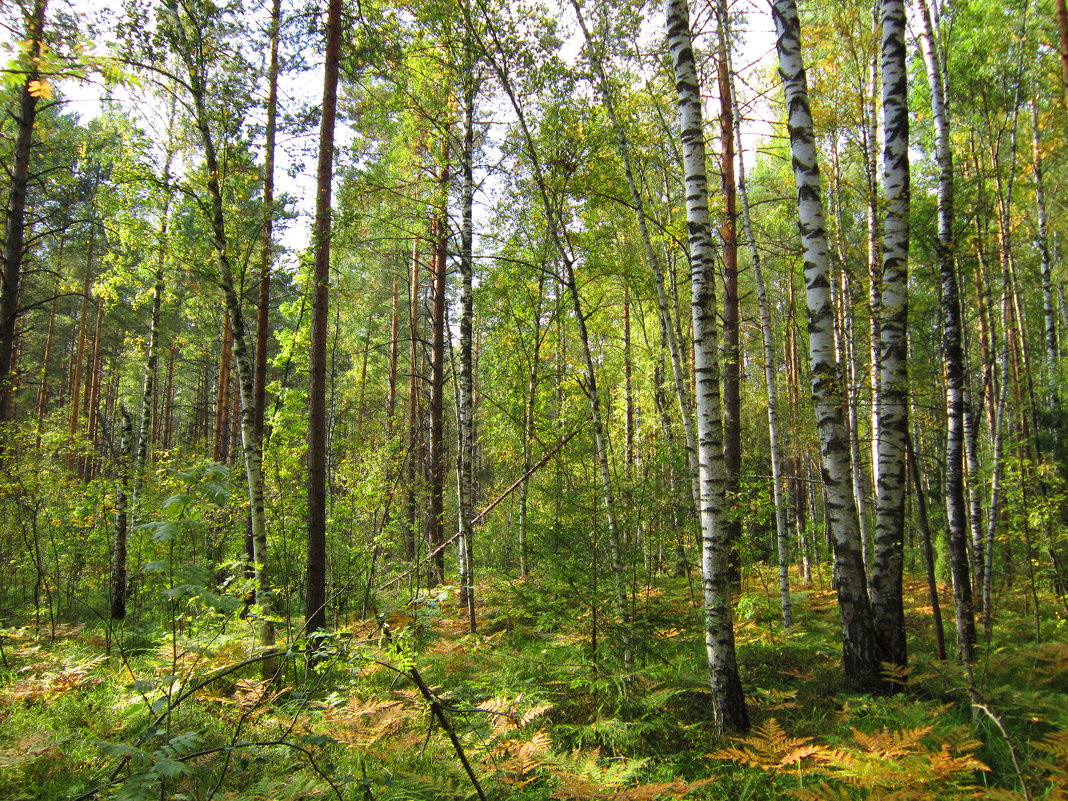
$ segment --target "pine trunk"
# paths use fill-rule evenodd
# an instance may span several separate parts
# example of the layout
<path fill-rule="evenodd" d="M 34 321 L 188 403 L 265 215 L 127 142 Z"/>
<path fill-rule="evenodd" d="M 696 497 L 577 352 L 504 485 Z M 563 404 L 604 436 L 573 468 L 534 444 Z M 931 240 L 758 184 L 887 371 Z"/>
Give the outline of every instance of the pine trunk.
<path fill-rule="evenodd" d="M 3 249 L 3 271 L 0 289 L 0 419 L 9 420 L 14 416 L 14 394 L 17 389 L 17 377 L 13 371 L 19 301 L 19 293 L 26 232 L 26 206 L 33 135 L 37 110 L 38 98 L 30 89 L 40 80 L 37 65 L 42 53 L 46 0 L 35 0 L 31 15 L 27 22 L 29 44 L 27 77 L 19 91 L 19 107 L 15 123 L 16 127 L 13 147 L 9 157 L 10 183 L 7 203 Z"/>

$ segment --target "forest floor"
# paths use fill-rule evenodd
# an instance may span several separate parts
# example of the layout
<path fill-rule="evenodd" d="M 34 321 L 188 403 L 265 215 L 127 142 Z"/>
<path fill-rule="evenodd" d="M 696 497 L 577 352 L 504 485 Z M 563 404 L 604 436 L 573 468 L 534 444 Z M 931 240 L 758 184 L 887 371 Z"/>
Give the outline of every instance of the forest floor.
<path fill-rule="evenodd" d="M 738 655 L 754 728 L 746 737 L 713 738 L 699 614 L 686 579 L 662 579 L 635 595 L 635 664 L 627 670 L 617 661 L 619 632 L 584 605 L 581 591 L 549 591 L 547 580 L 499 581 L 479 586 L 479 634 L 469 634 L 449 590 L 350 624 L 331 634 L 314 654 L 293 648 L 276 683 L 259 680 L 259 662 L 234 669 L 250 656 L 251 624 L 207 613 L 161 616 L 154 628 L 129 626 L 111 638 L 102 625 L 60 623 L 0 628 L 0 799 L 142 799 L 212 801 L 311 799 L 457 799 L 485 797 L 495 799 L 818 799 L 1060 799 L 1068 792 L 1068 621 L 1060 599 L 1038 599 L 1001 593 L 993 642 L 981 650 L 972 693 L 961 666 L 933 658 L 932 609 L 922 581 L 906 581 L 911 667 L 899 694 L 881 697 L 851 692 L 841 674 L 835 597 L 826 587 L 794 588 L 795 627 L 782 630 L 771 567 L 752 570 L 738 602 Z M 453 735 L 438 722 L 412 671 L 424 680 Z M 480 786 L 476 788 L 458 756 L 461 750 Z M 942 609 L 952 609 L 943 587 Z M 378 621 L 390 622 L 388 639 Z"/>

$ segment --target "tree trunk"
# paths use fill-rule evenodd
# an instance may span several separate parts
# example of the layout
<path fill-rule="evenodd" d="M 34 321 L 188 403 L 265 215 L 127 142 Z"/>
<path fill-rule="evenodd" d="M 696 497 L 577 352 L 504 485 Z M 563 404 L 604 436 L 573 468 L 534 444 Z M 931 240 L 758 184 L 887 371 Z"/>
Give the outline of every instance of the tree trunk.
<path fill-rule="evenodd" d="M 473 286 L 474 112 L 476 88 L 474 84 L 475 76 L 469 73 L 475 67 L 468 62 L 468 72 L 464 77 L 464 121 L 462 163 L 461 231 L 460 254 L 461 292 L 459 391 L 459 460 L 458 490 L 459 500 L 459 540 L 461 605 L 467 613 L 469 630 L 474 634 L 476 627 L 473 557 L 474 471 L 474 449 L 473 326 L 474 305 Z M 470 62 L 470 42 L 467 49 Z"/>
<path fill-rule="evenodd" d="M 265 429 L 267 359 L 273 254 L 274 190 L 279 61 L 279 42 L 281 18 L 281 0 L 272 0 L 270 26 L 270 50 L 268 72 L 268 96 L 266 109 L 265 154 L 263 189 L 264 217 L 263 222 L 258 293 L 254 383 L 253 390 L 254 416 L 254 432 L 262 452 Z M 249 554 L 254 561 L 254 554 Z"/>
<path fill-rule="evenodd" d="M 98 402 L 102 374 L 102 327 L 104 316 L 104 302 L 98 302 L 93 337 L 93 351 L 89 362 L 85 390 L 85 404 L 86 428 L 89 451 L 84 457 L 82 475 L 85 480 L 91 480 L 94 476 L 94 470 L 97 463 L 99 428 Z"/>
<path fill-rule="evenodd" d="M 426 533 L 428 550 L 432 554 L 428 563 L 428 587 L 443 584 L 445 571 L 444 549 L 440 548 L 444 541 L 444 496 L 446 471 L 445 464 L 444 416 L 447 258 L 448 239 L 447 214 L 448 137 L 442 136 L 442 162 L 439 175 L 442 205 L 432 225 L 433 252 L 431 262 L 432 272 L 430 378 L 428 413 L 429 422 L 427 460 L 427 474 L 429 497 L 429 508 Z"/>
<path fill-rule="evenodd" d="M 95 223 L 91 220 L 89 226 L 89 239 L 80 307 L 78 318 L 79 322 L 69 395 L 70 403 L 70 422 L 67 465 L 68 470 L 74 470 L 80 459 L 76 454 L 80 447 L 76 441 L 78 436 L 81 406 L 81 390 L 87 327 L 86 323 L 93 272 L 95 243 Z"/>
<path fill-rule="evenodd" d="M 241 297 L 237 291 L 226 226 L 223 192 L 220 182 L 222 175 L 205 102 L 205 77 L 193 54 L 195 48 L 176 0 L 165 0 L 175 26 L 176 50 L 184 65 L 188 76 L 188 89 L 207 168 L 207 187 L 210 198 L 208 209 L 211 239 L 220 268 L 220 283 L 233 330 L 233 345 L 239 385 L 240 415 L 243 457 L 250 503 L 250 514 L 254 542 L 265 546 L 256 556 L 258 594 L 265 599 L 269 592 L 265 570 L 260 570 L 266 563 L 266 524 L 261 449 L 255 434 L 253 400 L 253 358 L 249 351 Z M 273 625 L 265 620 L 260 623 L 261 643 L 265 638 L 264 626 Z M 196 20 L 189 20 L 195 33 L 200 30 Z M 269 604 L 263 603 L 265 614 Z"/>
<path fill-rule="evenodd" d="M 702 548 L 702 572 L 704 592 L 706 652 L 709 664 L 716 729 L 747 730 L 749 722 L 736 662 L 729 568 L 730 543 L 725 510 L 726 472 L 723 447 L 723 431 L 720 410 L 720 371 L 717 335 L 715 284 L 715 256 L 709 220 L 705 150 L 700 90 L 692 46 L 687 0 L 667 0 L 665 7 L 668 46 L 674 71 L 685 176 L 687 222 L 691 280 L 699 453 Z"/>
<path fill-rule="evenodd" d="M 968 521 L 964 495 L 964 383 L 965 365 L 962 336 L 962 320 L 955 262 L 953 190 L 953 164 L 946 93 L 942 78 L 944 73 L 934 31 L 934 23 L 926 0 L 918 0 L 920 23 L 920 41 L 932 97 L 932 112 L 935 128 L 935 154 L 939 169 L 938 200 L 938 235 L 936 246 L 941 282 L 942 358 L 945 365 L 946 439 L 944 482 L 946 525 L 949 540 L 959 658 L 969 663 L 974 659 L 975 627 L 969 571 Z M 917 494 L 922 491 L 917 479 Z"/>
<path fill-rule="evenodd" d="M 739 155 L 737 178 L 737 187 L 741 205 L 743 225 L 750 253 L 756 288 L 763 347 L 765 381 L 768 397 L 768 425 L 774 511 L 775 515 L 781 610 L 784 629 L 793 626 L 789 576 L 790 558 L 790 533 L 787 521 L 786 501 L 782 489 L 782 457 L 779 436 L 777 367 L 770 309 L 759 251 L 754 233 L 746 179 L 743 143 L 741 135 L 741 116 L 735 94 L 729 49 L 724 49 L 728 78 L 726 86 L 732 107 L 733 132 Z M 726 37 L 726 11 L 721 3 L 718 7 L 721 36 Z"/>
<path fill-rule="evenodd" d="M 621 543 L 617 518 L 617 509 L 612 482 L 604 420 L 596 378 L 596 366 L 590 346 L 586 318 L 574 273 L 575 258 L 566 227 L 550 197 L 545 174 L 522 106 L 518 101 L 508 71 L 490 54 L 502 51 L 501 42 L 495 30 L 491 26 L 487 31 L 493 39 L 494 48 L 483 48 L 495 70 L 517 118 L 530 159 L 534 178 L 546 216 L 549 236 L 561 260 L 563 269 L 562 283 L 570 298 L 579 334 L 585 370 L 584 388 L 590 402 L 590 416 L 593 428 L 595 452 L 607 524 L 616 616 L 620 624 L 624 664 L 629 668 L 633 661 L 632 637 L 626 587 L 623 572 Z"/>
<path fill-rule="evenodd" d="M 1052 271 L 1053 260 L 1049 245 L 1047 214 L 1044 192 L 1040 122 L 1036 101 L 1031 102 L 1032 119 L 1033 147 L 1037 225 L 1037 243 L 1041 258 L 1041 276 L 1043 300 L 1044 330 L 1044 338 L 1046 353 L 1046 377 L 1051 406 L 1056 410 L 1059 405 L 1059 394 L 1056 375 L 1058 356 L 1056 321 L 1054 306 Z M 1058 0 L 1062 8 L 1065 0 Z"/>
<path fill-rule="evenodd" d="M 26 79 L 19 91 L 19 104 L 13 148 L 9 158 L 10 178 L 3 249 L 3 272 L 0 290 L 0 419 L 10 420 L 13 416 L 17 377 L 13 374 L 16 328 L 19 306 L 19 293 L 26 228 L 26 205 L 33 134 L 39 97 L 31 90 L 41 80 L 36 65 L 42 53 L 44 24 L 47 0 L 35 0 L 31 15 L 27 22 L 29 49 Z"/>
<path fill-rule="evenodd" d="M 875 544 L 870 587 L 874 624 L 882 661 L 903 668 L 908 664 L 902 589 L 904 529 L 904 505 L 906 482 L 905 444 L 908 433 L 908 356 L 907 337 L 908 309 L 907 276 L 909 236 L 909 180 L 907 84 L 904 0 L 882 0 L 882 106 L 884 125 L 883 192 L 886 209 L 883 243 L 880 338 L 878 472 Z M 891 682 L 886 689 L 901 690 L 900 682 Z"/>
<path fill-rule="evenodd" d="M 645 205 L 634 174 L 629 140 L 617 114 L 609 80 L 587 29 L 577 0 L 571 0 L 587 45 L 587 53 L 598 77 L 599 87 L 610 122 L 616 134 L 617 144 L 623 163 L 628 186 L 647 260 L 654 276 L 661 322 L 672 365 L 675 393 L 683 426 L 694 507 L 698 510 L 700 496 L 697 446 L 688 380 L 678 326 L 677 304 L 671 302 L 665 280 L 665 271 L 649 230 Z"/>
<path fill-rule="evenodd" d="M 936 641 L 937 657 L 940 661 L 945 661 L 946 657 L 945 637 L 935 572 L 935 561 L 930 528 L 928 520 L 926 500 L 913 444 L 910 439 L 908 443 L 908 462 L 917 502 L 918 519 L 922 534 L 929 595 L 931 602 Z"/>
<path fill-rule="evenodd" d="M 879 684 L 879 659 L 860 548 L 859 523 L 851 486 L 849 449 L 840 371 L 834 357 L 834 335 L 826 236 L 813 129 L 807 94 L 807 81 L 801 55 L 800 24 L 794 0 L 773 0 L 780 73 L 784 82 L 789 115 L 788 122 L 798 198 L 798 215 L 804 254 L 812 389 L 820 443 L 823 481 L 827 497 L 826 509 L 834 543 L 836 584 L 843 635 L 843 659 L 846 675 L 855 683 L 871 690 Z"/>
<path fill-rule="evenodd" d="M 164 198 L 160 216 L 161 220 L 149 326 L 149 336 L 146 354 L 141 403 L 141 416 L 132 469 L 132 484 L 130 507 L 135 519 L 138 513 L 137 504 L 144 470 L 147 464 L 153 423 L 152 412 L 160 344 L 160 327 L 163 296 L 165 291 L 165 270 L 168 241 L 169 216 L 171 200 L 170 172 L 172 153 L 169 146 L 165 161 L 163 181 Z"/>
<path fill-rule="evenodd" d="M 327 463 L 328 459 L 326 391 L 328 320 L 334 143 L 340 56 L 342 0 L 327 0 L 325 64 L 317 175 L 316 210 L 313 234 L 315 251 L 312 281 L 312 307 L 309 367 L 308 428 L 308 485 L 306 630 L 307 634 L 326 629 L 326 529 Z"/>
<path fill-rule="evenodd" d="M 1059 52 L 1061 65 L 1063 89 L 1066 109 L 1068 111 L 1068 5 L 1065 0 L 1056 0 L 1056 6 L 1059 40 Z"/>
<path fill-rule="evenodd" d="M 420 454 L 419 397 L 419 379 L 421 375 L 419 355 L 419 303 L 420 295 L 419 240 L 413 241 L 410 289 L 410 345 L 409 358 L 410 364 L 408 422 L 407 487 L 407 517 L 408 527 L 405 533 L 405 552 L 409 560 L 415 560 L 417 549 L 417 504 L 416 481 L 419 474 L 418 459 Z"/>
<path fill-rule="evenodd" d="M 51 365 L 54 345 L 56 319 L 63 264 L 63 258 L 66 239 L 63 235 L 59 243 L 55 266 L 56 276 L 53 288 L 53 296 L 50 306 L 50 310 L 39 382 L 36 413 L 37 421 L 37 445 L 40 446 L 48 402 L 49 369 Z"/>
<path fill-rule="evenodd" d="M 118 452 L 118 461 L 115 494 L 115 508 L 112 538 L 110 594 L 110 615 L 112 620 L 122 620 L 126 617 L 127 575 L 127 540 L 128 518 L 129 458 L 133 434 L 132 420 L 124 405 L 121 409 L 121 431 Z"/>
<path fill-rule="evenodd" d="M 727 0 L 717 0 L 718 34 L 717 70 L 720 100 L 721 188 L 723 195 L 723 217 L 720 229 L 723 244 L 722 273 L 724 292 L 722 323 L 723 336 L 722 361 L 723 419 L 723 446 L 725 473 L 725 495 L 729 510 L 736 504 L 741 468 L 741 423 L 738 272 L 737 214 L 735 164 L 735 122 L 731 99 L 731 82 L 728 64 L 729 44 L 724 30 L 728 22 Z M 728 512 L 726 518 L 726 534 L 730 547 L 730 571 L 732 584 L 740 588 L 741 568 L 738 547 L 742 529 L 740 515 Z"/>
<path fill-rule="evenodd" d="M 213 459 L 217 462 L 225 462 L 227 455 L 227 443 L 229 428 L 230 375 L 233 346 L 232 325 L 228 309 L 224 309 L 223 329 L 219 370 L 215 390 L 215 417 L 213 431 Z"/>

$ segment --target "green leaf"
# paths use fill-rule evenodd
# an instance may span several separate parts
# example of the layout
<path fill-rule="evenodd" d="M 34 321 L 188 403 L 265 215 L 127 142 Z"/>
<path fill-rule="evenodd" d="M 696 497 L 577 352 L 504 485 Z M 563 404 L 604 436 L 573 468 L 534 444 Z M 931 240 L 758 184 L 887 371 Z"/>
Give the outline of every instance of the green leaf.
<path fill-rule="evenodd" d="M 161 757 L 156 760 L 154 767 L 154 771 L 159 775 L 165 778 L 176 778 L 189 771 L 188 768 L 184 763 L 169 757 Z"/>
<path fill-rule="evenodd" d="M 180 533 L 180 529 L 177 523 L 172 521 L 154 521 L 138 525 L 139 529 L 151 532 L 151 537 L 154 542 L 163 543 L 167 543 L 176 539 Z"/>

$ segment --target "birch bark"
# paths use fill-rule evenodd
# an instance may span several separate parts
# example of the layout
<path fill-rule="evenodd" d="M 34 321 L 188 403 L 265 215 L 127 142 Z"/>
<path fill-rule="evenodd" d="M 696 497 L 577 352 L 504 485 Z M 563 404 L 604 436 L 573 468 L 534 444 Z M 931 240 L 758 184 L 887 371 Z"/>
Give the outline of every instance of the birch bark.
<path fill-rule="evenodd" d="M 836 585 L 843 635 L 843 661 L 846 675 L 860 686 L 875 687 L 879 678 L 879 662 L 861 552 L 857 512 L 852 491 L 850 456 L 839 365 L 835 361 L 834 321 L 831 301 L 827 244 L 814 135 L 801 50 L 800 25 L 795 0 L 772 0 L 772 10 L 777 36 L 776 44 L 788 111 L 788 124 L 798 198 L 798 216 L 804 254 L 812 390 L 820 442 L 822 474 L 827 500 L 827 515 L 833 537 Z"/>
<path fill-rule="evenodd" d="M 195 49 L 188 25 L 197 25 L 195 20 L 183 19 L 179 4 L 174 0 L 167 0 L 166 5 L 173 19 L 176 50 L 188 77 L 188 90 L 207 169 L 207 188 L 209 196 L 207 210 L 211 238 L 220 271 L 220 284 L 233 329 L 233 345 L 239 383 L 240 421 L 243 459 L 250 502 L 250 515 L 254 542 L 264 546 L 256 555 L 257 592 L 265 595 L 269 590 L 265 568 L 267 538 L 261 449 L 255 434 L 253 388 L 253 359 L 248 347 L 244 311 L 236 285 L 233 264 L 231 259 L 221 183 L 222 174 L 206 105 L 204 66 L 194 55 Z M 270 625 L 266 611 L 260 626 L 261 644 L 266 638 L 264 627 Z"/>
<path fill-rule="evenodd" d="M 932 98 L 932 112 L 935 130 L 935 156 L 939 167 L 937 253 L 941 281 L 942 354 L 945 367 L 946 445 L 944 481 L 946 524 L 949 537 L 958 651 L 961 660 L 971 662 L 974 656 L 975 629 L 969 565 L 969 525 L 964 493 L 964 358 L 960 301 L 955 263 L 953 189 L 953 158 L 950 140 L 949 116 L 943 77 L 945 73 L 935 37 L 935 26 L 927 0 L 918 0 L 920 42 Z M 917 479 L 917 493 L 922 491 Z"/>
<path fill-rule="evenodd" d="M 666 0 L 665 9 L 667 40 L 674 73 L 685 176 L 686 211 L 691 287 L 700 486 L 700 514 L 702 538 L 702 575 L 705 617 L 705 640 L 717 729 L 746 730 L 749 722 L 736 662 L 730 580 L 730 545 L 725 506 L 726 472 L 723 447 L 715 284 L 715 255 L 709 218 L 706 159 L 700 89 L 692 43 L 687 0 Z"/>
<path fill-rule="evenodd" d="M 462 163 L 460 269 L 461 275 L 461 295 L 459 393 L 459 470 L 458 483 L 459 505 L 459 532 L 458 547 L 460 558 L 460 601 L 467 614 L 469 631 L 476 632 L 474 573 L 473 566 L 474 463 L 473 388 L 473 324 L 474 308 L 473 285 L 473 243 L 474 153 L 475 141 L 474 120 L 475 90 L 470 43 L 467 42 L 467 71 L 464 77 L 464 119 Z M 466 25 L 470 26 L 470 8 L 465 6 Z"/>
<path fill-rule="evenodd" d="M 881 0 L 882 39 L 881 73 L 884 138 L 883 163 L 883 197 L 886 209 L 883 238 L 880 333 L 878 474 L 875 543 L 870 586 L 874 623 L 882 661 L 904 667 L 907 663 L 902 586 L 905 486 L 905 444 L 908 432 L 907 316 L 908 312 L 907 277 L 909 237 L 909 178 L 905 0 Z"/>

